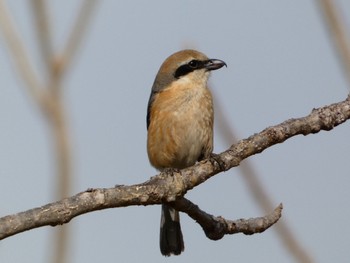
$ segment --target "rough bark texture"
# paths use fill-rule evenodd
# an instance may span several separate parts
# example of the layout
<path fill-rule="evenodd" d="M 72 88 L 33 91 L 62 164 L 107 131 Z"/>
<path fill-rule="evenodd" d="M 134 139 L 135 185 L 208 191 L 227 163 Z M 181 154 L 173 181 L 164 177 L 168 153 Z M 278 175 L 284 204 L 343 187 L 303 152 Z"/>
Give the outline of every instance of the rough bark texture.
<path fill-rule="evenodd" d="M 198 206 L 183 197 L 188 190 L 192 189 L 218 173 L 239 165 L 241 161 L 252 155 L 259 153 L 275 144 L 281 143 L 298 134 L 307 135 L 324 130 L 328 131 L 350 118 L 350 96 L 345 101 L 337 103 L 314 110 L 306 117 L 288 120 L 278 125 L 270 127 L 231 146 L 227 151 L 202 161 L 191 167 L 180 171 L 168 171 L 160 174 L 141 184 L 128 186 L 122 185 L 106 189 L 91 189 L 60 201 L 22 212 L 0 218 L 0 240 L 5 238 L 34 228 L 49 225 L 53 226 L 67 223 L 73 218 L 82 214 L 98 210 L 136 205 L 153 205 L 167 202 L 176 209 L 187 214 L 201 225 L 208 238 L 215 240 L 222 238 L 226 234 L 242 233 L 247 234 L 261 233 L 277 221 L 281 215 L 282 205 L 278 206 L 272 213 L 266 216 L 252 219 L 227 220 L 221 217 L 215 217 L 199 209 Z"/>

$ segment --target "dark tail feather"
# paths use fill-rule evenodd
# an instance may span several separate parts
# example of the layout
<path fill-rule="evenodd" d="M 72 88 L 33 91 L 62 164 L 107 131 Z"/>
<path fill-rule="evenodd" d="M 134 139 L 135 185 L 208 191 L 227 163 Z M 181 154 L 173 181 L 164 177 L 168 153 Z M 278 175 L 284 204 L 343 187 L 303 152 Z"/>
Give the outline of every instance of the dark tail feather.
<path fill-rule="evenodd" d="M 162 206 L 161 222 L 160 229 L 160 247 L 161 253 L 165 256 L 170 256 L 171 254 L 178 255 L 184 250 L 184 245 L 179 216 L 179 212 L 172 208 L 164 204 Z"/>

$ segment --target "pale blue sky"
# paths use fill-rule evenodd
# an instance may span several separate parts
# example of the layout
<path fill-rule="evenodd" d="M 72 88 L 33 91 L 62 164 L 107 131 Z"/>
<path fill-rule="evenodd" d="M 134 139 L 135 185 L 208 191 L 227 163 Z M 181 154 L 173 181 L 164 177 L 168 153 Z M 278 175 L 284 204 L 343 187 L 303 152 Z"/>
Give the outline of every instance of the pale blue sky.
<path fill-rule="evenodd" d="M 111 187 L 117 184 L 132 184 L 145 181 L 157 172 L 149 164 L 146 152 L 146 108 L 151 87 L 159 66 L 168 55 L 185 47 L 196 48 L 211 57 L 224 60 L 229 67 L 213 72 L 210 82 L 212 89 L 225 112 L 230 125 L 238 132 L 237 137 L 244 138 L 289 118 L 306 116 L 313 108 L 344 100 L 348 93 L 347 85 L 315 1 L 258 0 L 230 1 L 106 1 L 98 3 L 96 14 L 65 84 L 65 94 L 74 154 L 74 193 L 93 187 Z M 346 262 L 350 257 L 349 201 L 350 197 L 349 122 L 331 131 L 305 137 L 298 136 L 249 159 L 276 204 L 283 202 L 284 207 L 282 220 L 286 220 L 300 241 L 303 248 L 311 254 L 316 262 Z M 208 240 L 199 226 L 185 215 L 181 215 L 186 250 L 180 257 L 163 258 L 158 247 L 160 207 L 152 206 L 105 210 L 81 216 L 71 222 L 73 239 L 70 254 L 70 262 L 240 262 L 295 262 L 280 243 L 273 227 L 262 234 L 247 236 L 240 234 L 226 237 L 219 241 Z M 11 214 L 54 201 L 54 167 L 50 131 L 14 71 L 14 65 L 1 38 L 0 59 L 1 78 L 0 115 L 0 185 L 1 215 Z M 238 168 L 215 177 L 188 193 L 187 197 L 209 213 L 233 219 L 255 217 L 263 214 L 242 180 Z M 54 228 L 46 227 L 19 234 L 0 242 L 0 262 L 46 262 L 52 252 L 51 243 Z M 28 1 L 9 1 L 17 24 L 39 72 L 43 70 L 38 56 Z M 63 43 L 79 1 L 49 1 L 53 6 L 55 44 L 59 49 Z M 219 127 L 215 127 L 215 153 L 226 149 L 231 145 L 221 139 Z M 348 26 L 350 24 L 350 1 L 339 1 Z"/>

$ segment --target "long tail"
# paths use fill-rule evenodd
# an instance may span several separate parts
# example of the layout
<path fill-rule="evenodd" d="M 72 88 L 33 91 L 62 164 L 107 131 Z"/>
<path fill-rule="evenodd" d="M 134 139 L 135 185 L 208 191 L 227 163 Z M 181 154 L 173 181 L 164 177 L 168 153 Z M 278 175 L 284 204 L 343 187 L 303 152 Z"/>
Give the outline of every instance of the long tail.
<path fill-rule="evenodd" d="M 165 256 L 170 256 L 171 254 L 178 255 L 184 250 L 184 244 L 183 237 L 181 229 L 180 221 L 179 212 L 171 207 L 170 207 L 163 203 L 162 208 L 161 218 L 160 231 L 160 247 L 161 253 Z"/>

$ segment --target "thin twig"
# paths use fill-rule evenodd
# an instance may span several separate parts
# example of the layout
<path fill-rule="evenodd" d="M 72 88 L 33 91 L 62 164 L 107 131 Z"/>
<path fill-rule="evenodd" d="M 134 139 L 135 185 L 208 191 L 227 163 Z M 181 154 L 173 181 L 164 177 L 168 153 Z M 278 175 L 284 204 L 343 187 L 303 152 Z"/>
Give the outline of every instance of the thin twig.
<path fill-rule="evenodd" d="M 65 72 L 69 67 L 71 63 L 77 54 L 78 47 L 79 47 L 84 37 L 84 33 L 86 32 L 91 20 L 93 12 L 98 1 L 96 0 L 86 0 L 82 1 L 79 13 L 72 27 L 72 29 L 67 40 L 62 52 L 56 58 L 54 71 L 57 78 Z"/>
<path fill-rule="evenodd" d="M 53 53 L 54 55 L 51 33 L 52 31 L 50 17 L 47 6 L 47 1 L 43 0 L 31 0 L 31 5 L 33 12 L 33 16 L 35 23 L 38 42 L 39 46 L 39 50 L 41 54 L 42 60 L 46 70 L 50 71 L 52 64 Z M 49 77 L 50 73 L 51 72 L 47 72 Z"/>
<path fill-rule="evenodd" d="M 34 69 L 29 60 L 28 52 L 27 52 L 19 35 L 12 20 L 7 7 L 4 0 L 0 0 L 0 25 L 3 32 L 4 38 L 10 51 L 16 65 L 18 69 L 18 71 L 25 83 L 28 88 L 29 94 L 40 107 L 46 111 L 48 110 L 48 97 L 34 70 Z"/>
<path fill-rule="evenodd" d="M 317 1 L 323 12 L 324 20 L 331 37 L 330 38 L 333 42 L 336 48 L 339 60 L 343 66 L 343 71 L 348 81 L 348 86 L 350 90 L 350 44 L 346 29 L 345 28 L 345 23 L 344 23 L 338 8 L 335 0 L 317 0 Z"/>

